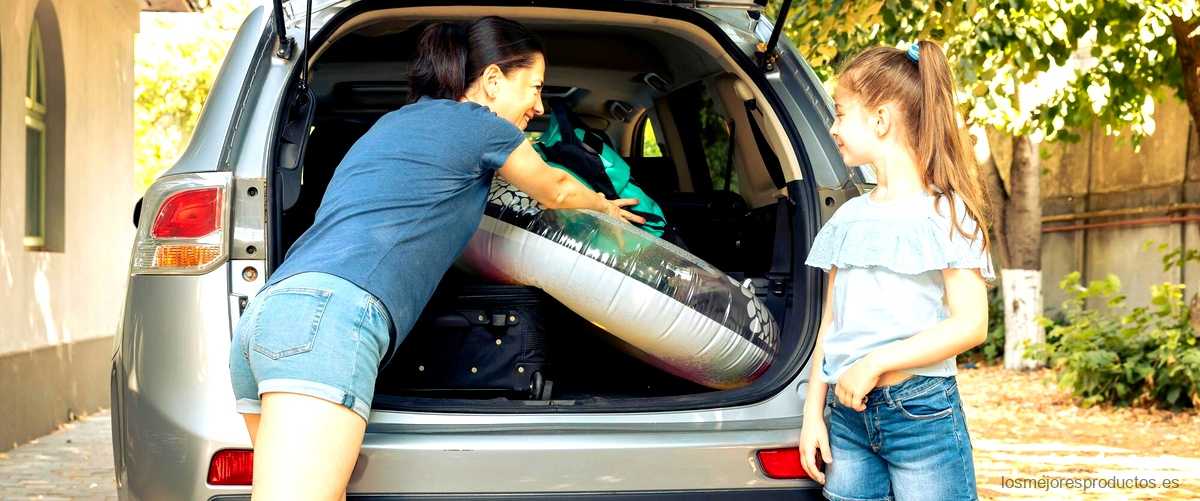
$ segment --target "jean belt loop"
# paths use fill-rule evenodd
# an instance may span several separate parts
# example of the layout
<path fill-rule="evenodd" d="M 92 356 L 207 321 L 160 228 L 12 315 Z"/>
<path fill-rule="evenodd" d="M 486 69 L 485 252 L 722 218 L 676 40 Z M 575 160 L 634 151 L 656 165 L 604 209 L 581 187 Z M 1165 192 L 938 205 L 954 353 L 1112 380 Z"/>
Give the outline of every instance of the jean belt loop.
<path fill-rule="evenodd" d="M 892 391 L 895 385 L 890 385 L 884 387 L 882 392 L 886 403 L 888 408 L 895 408 L 895 401 L 892 394 Z"/>

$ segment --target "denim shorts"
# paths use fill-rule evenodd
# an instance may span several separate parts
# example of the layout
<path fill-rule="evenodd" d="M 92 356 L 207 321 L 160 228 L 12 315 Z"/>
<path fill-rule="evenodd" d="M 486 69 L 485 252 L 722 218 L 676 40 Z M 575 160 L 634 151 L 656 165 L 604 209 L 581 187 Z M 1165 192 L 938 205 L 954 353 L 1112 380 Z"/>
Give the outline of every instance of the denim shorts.
<path fill-rule="evenodd" d="M 230 352 L 229 364 L 237 412 L 253 414 L 261 413 L 261 395 L 270 392 L 296 393 L 323 399 L 346 407 L 368 420 L 380 362 L 389 349 L 391 322 L 385 308 L 377 298 L 345 279 L 326 273 L 309 272 L 290 276 L 264 289 L 249 302 L 236 327 Z"/>
<path fill-rule="evenodd" d="M 876 388 L 867 394 L 867 409 L 861 413 L 838 402 L 832 385 L 827 391 L 825 415 L 827 421 L 832 460 L 825 468 L 826 479 L 823 496 L 832 501 L 889 500 L 975 500 L 977 496 L 971 444 L 955 378 L 915 375 L 897 384 Z"/>

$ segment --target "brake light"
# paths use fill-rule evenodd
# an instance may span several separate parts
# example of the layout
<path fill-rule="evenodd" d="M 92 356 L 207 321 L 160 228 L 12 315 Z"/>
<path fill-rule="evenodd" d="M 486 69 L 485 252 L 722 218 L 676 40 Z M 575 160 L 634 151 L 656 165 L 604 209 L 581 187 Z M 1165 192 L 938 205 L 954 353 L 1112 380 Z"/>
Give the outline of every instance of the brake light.
<path fill-rule="evenodd" d="M 213 455 L 208 472 L 208 483 L 212 485 L 251 485 L 253 478 L 253 450 L 227 449 L 219 451 Z"/>
<path fill-rule="evenodd" d="M 149 225 L 144 224 L 148 218 L 142 218 L 143 224 L 138 231 L 132 263 L 132 273 L 137 274 L 199 274 L 210 270 L 227 257 L 228 249 L 226 228 L 229 211 L 228 202 L 232 177 L 229 173 L 195 173 L 168 177 L 158 180 L 146 193 L 140 209 L 155 216 Z"/>
<path fill-rule="evenodd" d="M 810 478 L 801 465 L 800 456 L 798 447 L 793 446 L 784 448 L 759 450 L 757 456 L 764 472 L 769 478 L 778 479 L 803 479 Z"/>
<path fill-rule="evenodd" d="M 221 229 L 221 188 L 210 187 L 174 193 L 164 200 L 153 223 L 151 234 L 156 238 L 196 238 L 204 236 Z"/>

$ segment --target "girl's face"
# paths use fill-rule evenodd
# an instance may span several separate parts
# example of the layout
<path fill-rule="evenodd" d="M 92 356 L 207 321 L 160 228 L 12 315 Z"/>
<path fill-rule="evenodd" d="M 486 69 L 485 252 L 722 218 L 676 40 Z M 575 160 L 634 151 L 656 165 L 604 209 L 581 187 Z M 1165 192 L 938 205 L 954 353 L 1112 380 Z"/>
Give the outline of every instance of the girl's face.
<path fill-rule="evenodd" d="M 541 91 L 544 82 L 545 64 L 544 57 L 540 54 L 535 54 L 531 66 L 524 68 L 515 68 L 506 73 L 498 72 L 497 78 L 486 83 L 494 86 L 491 90 L 492 102 L 489 106 L 493 111 L 524 131 L 530 120 L 544 112 L 542 104 Z"/>
<path fill-rule="evenodd" d="M 880 151 L 879 116 L 864 107 L 858 96 L 851 91 L 839 85 L 835 90 L 834 96 L 835 108 L 835 120 L 830 130 L 846 165 L 854 166 L 874 163 L 874 153 Z"/>

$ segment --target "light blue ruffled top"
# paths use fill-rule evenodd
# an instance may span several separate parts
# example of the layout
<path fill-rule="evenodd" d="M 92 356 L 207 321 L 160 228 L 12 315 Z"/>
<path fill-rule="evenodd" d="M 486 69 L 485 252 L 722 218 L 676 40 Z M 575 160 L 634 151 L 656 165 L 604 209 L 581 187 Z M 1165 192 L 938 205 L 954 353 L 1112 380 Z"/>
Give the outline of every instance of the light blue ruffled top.
<path fill-rule="evenodd" d="M 976 268 L 988 282 L 996 279 L 990 256 L 984 251 L 982 233 L 970 241 L 952 228 L 948 200 L 943 196 L 934 207 L 935 195 L 926 195 L 879 203 L 865 194 L 853 198 L 840 207 L 818 233 L 806 260 L 807 265 L 829 270 L 836 265 L 837 273 L 834 286 L 832 324 L 823 341 L 823 381 L 832 385 L 855 362 L 875 349 L 912 336 L 948 318 L 942 270 L 948 268 Z M 930 365 L 902 371 L 916 375 L 949 376 L 956 374 L 955 356 Z M 960 228 L 973 235 L 977 226 L 960 198 L 955 198 Z"/>

